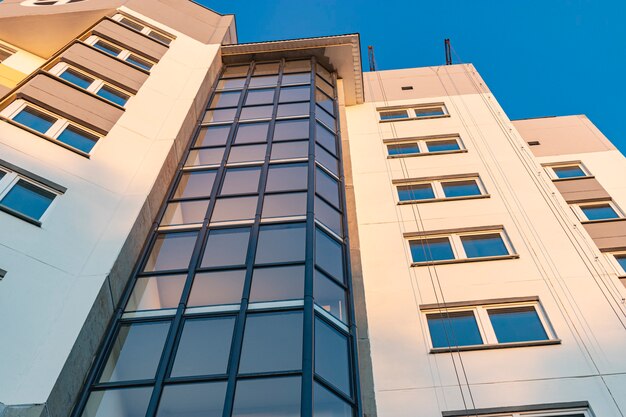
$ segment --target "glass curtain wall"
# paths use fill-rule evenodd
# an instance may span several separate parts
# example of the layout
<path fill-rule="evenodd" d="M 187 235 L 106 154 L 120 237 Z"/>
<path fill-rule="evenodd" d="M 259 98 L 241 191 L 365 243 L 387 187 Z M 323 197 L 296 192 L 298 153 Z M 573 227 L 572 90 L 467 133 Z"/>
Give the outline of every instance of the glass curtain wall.
<path fill-rule="evenodd" d="M 116 316 L 116 321 L 94 364 L 85 392 L 76 408 L 74 417 L 245 417 L 352 417 L 360 414 L 357 369 L 352 314 L 340 143 L 337 135 L 336 77 L 312 58 L 308 60 L 261 62 L 225 67 L 160 213 L 159 221 Z"/>

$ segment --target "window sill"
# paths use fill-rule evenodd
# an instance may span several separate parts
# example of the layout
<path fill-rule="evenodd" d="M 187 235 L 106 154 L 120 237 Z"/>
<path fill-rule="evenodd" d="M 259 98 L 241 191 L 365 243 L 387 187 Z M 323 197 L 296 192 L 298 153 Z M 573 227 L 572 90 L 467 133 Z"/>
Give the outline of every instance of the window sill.
<path fill-rule="evenodd" d="M 476 262 L 501 260 L 516 259 L 520 257 L 518 254 L 510 254 L 512 255 L 492 256 L 476 258 L 456 259 L 434 261 L 420 262 L 414 262 L 410 265 L 413 267 L 429 266 L 433 266 L 449 264 L 455 264 Z"/>
<path fill-rule="evenodd" d="M 41 221 L 35 219 L 25 215 L 8 207 L 1 205 L 0 206 L 0 211 L 2 211 L 6 213 L 14 216 L 18 218 L 34 225 L 38 227 L 41 227 L 42 225 Z"/>
<path fill-rule="evenodd" d="M 449 113 L 444 115 L 431 116 L 419 117 L 412 117 L 396 119 L 383 120 L 379 120 L 379 123 L 387 123 L 396 122 L 413 121 L 418 120 L 435 119 L 448 118 L 450 117 Z"/>
<path fill-rule="evenodd" d="M 562 182 L 579 180 L 584 179 L 592 179 L 596 177 L 594 175 L 590 175 L 588 176 L 573 177 L 567 178 L 552 178 L 552 181 L 555 182 Z"/>
<path fill-rule="evenodd" d="M 542 346 L 557 345 L 562 343 L 561 339 L 554 339 L 550 340 L 535 341 L 521 342 L 517 342 L 494 344 L 475 345 L 443 348 L 431 348 L 429 353 L 433 354 L 442 353 L 447 353 L 461 351 L 467 351 L 486 350 L 497 349 L 516 348 L 523 347 Z"/>
<path fill-rule="evenodd" d="M 390 155 L 387 155 L 387 159 L 394 159 L 412 157 L 426 156 L 451 154 L 466 153 L 468 152 L 467 149 L 459 149 L 457 150 L 444 151 L 436 152 L 412 153 L 413 154 Z"/>
<path fill-rule="evenodd" d="M 442 202 L 452 201 L 467 200 L 472 200 L 479 199 L 490 198 L 490 194 L 480 194 L 482 195 L 464 196 L 457 197 L 439 198 L 435 198 L 419 200 L 412 200 L 400 201 L 396 204 L 401 205 L 407 205 L 427 203 Z"/>
<path fill-rule="evenodd" d="M 591 220 L 580 220 L 583 225 L 587 224 L 606 223 L 615 222 L 626 221 L 626 218 L 624 218 L 620 217 L 620 218 L 607 219 Z"/>

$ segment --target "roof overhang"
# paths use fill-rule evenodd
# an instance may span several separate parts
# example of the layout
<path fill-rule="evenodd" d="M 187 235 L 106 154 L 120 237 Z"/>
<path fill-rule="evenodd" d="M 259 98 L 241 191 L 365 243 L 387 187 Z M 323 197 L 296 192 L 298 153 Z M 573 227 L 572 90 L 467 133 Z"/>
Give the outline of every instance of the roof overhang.
<path fill-rule="evenodd" d="M 271 60 L 283 58 L 298 58 L 314 56 L 325 66 L 337 72 L 338 78 L 343 80 L 345 99 L 346 105 L 350 105 L 363 103 L 364 99 L 363 77 L 361 67 L 360 38 L 358 34 L 347 34 L 334 36 L 265 42 L 230 45 L 222 47 L 222 58 L 225 64 L 233 64 L 249 62 L 251 60 Z"/>

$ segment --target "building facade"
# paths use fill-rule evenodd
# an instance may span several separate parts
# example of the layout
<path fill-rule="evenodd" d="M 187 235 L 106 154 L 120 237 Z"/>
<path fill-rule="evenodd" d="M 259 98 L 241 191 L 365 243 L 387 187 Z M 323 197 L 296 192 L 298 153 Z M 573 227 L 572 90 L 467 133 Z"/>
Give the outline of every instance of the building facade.
<path fill-rule="evenodd" d="M 0 222 L 0 325 L 5 337 L 0 352 L 0 417 L 79 417 L 314 416 L 318 417 L 491 416 L 623 416 L 626 411 L 626 290 L 620 281 L 626 276 L 626 159 L 584 115 L 510 121 L 472 64 L 362 73 L 358 35 L 239 44 L 232 15 L 222 15 L 187 0 L 6 0 L 0 4 Z"/>

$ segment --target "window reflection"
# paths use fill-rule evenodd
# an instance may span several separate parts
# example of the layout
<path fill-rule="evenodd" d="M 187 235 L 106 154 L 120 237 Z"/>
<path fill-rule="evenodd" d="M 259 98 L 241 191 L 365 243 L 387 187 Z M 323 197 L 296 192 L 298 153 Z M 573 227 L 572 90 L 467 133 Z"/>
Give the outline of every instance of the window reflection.
<path fill-rule="evenodd" d="M 231 125 L 229 123 L 228 125 L 210 126 L 201 128 L 199 132 L 196 140 L 194 144 L 195 147 L 218 146 L 222 146 L 226 144 Z"/>
<path fill-rule="evenodd" d="M 340 206 L 339 197 L 339 185 L 337 181 L 329 175 L 319 168 L 316 168 L 316 192 L 325 199 L 332 204 L 337 208 L 341 207 Z"/>
<path fill-rule="evenodd" d="M 316 264 L 329 274 L 343 282 L 343 259 L 342 246 L 336 241 L 325 233 L 318 229 L 316 229 L 315 245 L 316 251 Z"/>
<path fill-rule="evenodd" d="M 189 201 L 175 202 L 168 204 L 160 224 L 164 226 L 180 225 L 189 224 L 202 223 L 205 217 L 209 204 L 209 200 L 195 200 Z"/>
<path fill-rule="evenodd" d="M 258 198 L 256 195 L 251 197 L 246 197 L 224 198 L 217 199 L 211 219 L 211 222 L 233 221 L 242 220 L 250 220 L 254 218 L 256 211 Z"/>
<path fill-rule="evenodd" d="M 252 287 L 250 297 L 250 302 L 262 302 L 286 300 L 298 299 L 302 299 L 304 294 L 304 266 L 284 266 L 286 267 L 264 268 L 255 268 L 252 279 Z"/>
<path fill-rule="evenodd" d="M 315 383 L 314 394 L 314 417 L 352 417 L 352 407 L 347 403 L 322 386 L 321 384 Z"/>
<path fill-rule="evenodd" d="M 340 320 L 347 322 L 346 299 L 346 294 L 344 289 L 327 276 L 315 269 L 314 276 L 314 298 L 316 303 L 325 310 Z"/>
<path fill-rule="evenodd" d="M 302 158 L 308 158 L 308 141 L 298 141 L 296 142 L 281 142 L 272 144 L 271 155 L 270 159 L 273 160 L 287 159 Z"/>
<path fill-rule="evenodd" d="M 289 120 L 277 121 L 275 125 L 274 138 L 274 142 L 283 141 L 303 139 L 309 139 L 309 119 L 299 119 L 297 120 Z"/>
<path fill-rule="evenodd" d="M 334 134 L 324 127 L 318 123 L 316 125 L 316 141 L 320 144 L 327 150 L 336 156 L 337 154 L 336 143 L 336 139 Z"/>
<path fill-rule="evenodd" d="M 300 377 L 285 377 L 281 378 L 269 378 L 238 380 L 235 395 L 235 399 L 232 417 L 301 417 L 300 411 L 301 382 Z"/>
<path fill-rule="evenodd" d="M 183 172 L 179 183 L 173 197 L 178 199 L 183 198 L 206 197 L 210 196 L 213 185 L 216 175 L 216 170 L 210 170 L 208 171 L 197 171 Z"/>
<path fill-rule="evenodd" d="M 136 388 L 115 389 L 102 391 L 95 391 L 91 393 L 81 417 L 108 417 L 114 415 L 120 417 L 145 417 L 152 391 L 152 387 L 140 387 Z"/>
<path fill-rule="evenodd" d="M 180 384 L 165 386 L 156 416 L 159 417 L 221 417 L 225 400 L 226 388 L 226 382 L 210 382 L 206 383 Z"/>
<path fill-rule="evenodd" d="M 218 165 L 222 160 L 224 155 L 225 147 L 218 147 L 216 148 L 205 148 L 197 150 L 190 150 L 185 166 L 188 167 L 208 165 Z"/>
<path fill-rule="evenodd" d="M 248 228 L 235 228 L 231 229 L 216 229 L 210 231 L 201 265 L 204 267 L 208 267 L 234 265 L 240 265 L 245 263 L 247 251 L 250 229 Z"/>
<path fill-rule="evenodd" d="M 270 166 L 266 186 L 266 191 L 270 192 L 300 190 L 307 190 L 307 172 L 308 168 L 306 164 L 285 164 L 283 165 L 276 165 Z"/>
<path fill-rule="evenodd" d="M 137 278 L 134 288 L 126 307 L 126 311 L 154 310 L 175 308 L 178 306 L 186 279 L 186 275 L 178 274 L 180 275 L 168 275 Z"/>
<path fill-rule="evenodd" d="M 257 167 L 252 168 L 230 168 L 226 170 L 226 172 L 221 190 L 221 195 L 235 194 L 256 193 L 258 192 L 258 187 L 261 169 Z"/>
<path fill-rule="evenodd" d="M 187 269 L 190 261 L 194 246 L 196 242 L 197 232 L 183 232 L 177 233 L 161 234 L 157 236 L 144 269 L 146 271 L 159 271 L 183 269 Z"/>
<path fill-rule="evenodd" d="M 306 231 L 304 223 L 296 223 L 294 224 L 287 224 L 264 226 L 260 228 L 256 258 L 256 264 L 297 261 L 303 261 L 305 255 Z"/>
<path fill-rule="evenodd" d="M 238 304 L 241 302 L 246 272 L 245 270 L 229 270 L 223 271 L 196 273 L 187 305 L 189 307 L 196 307 L 218 305 L 227 305 Z"/>
<path fill-rule="evenodd" d="M 320 319 L 316 317 L 315 326 L 315 372 L 326 380 L 345 393 L 350 395 L 350 363 L 348 351 L 348 338 Z"/>
<path fill-rule="evenodd" d="M 304 192 L 300 193 L 294 193 L 280 194 L 266 195 L 264 200 L 262 216 L 264 218 L 296 216 L 304 216 L 306 213 L 306 200 L 307 194 Z"/>
<path fill-rule="evenodd" d="M 235 140 L 235 144 L 266 142 L 267 140 L 269 122 L 262 122 L 260 123 L 243 123 L 239 125 L 236 136 Z"/>

